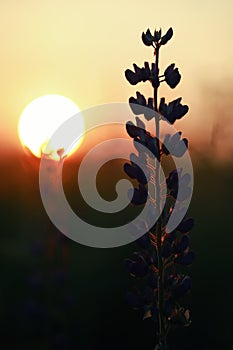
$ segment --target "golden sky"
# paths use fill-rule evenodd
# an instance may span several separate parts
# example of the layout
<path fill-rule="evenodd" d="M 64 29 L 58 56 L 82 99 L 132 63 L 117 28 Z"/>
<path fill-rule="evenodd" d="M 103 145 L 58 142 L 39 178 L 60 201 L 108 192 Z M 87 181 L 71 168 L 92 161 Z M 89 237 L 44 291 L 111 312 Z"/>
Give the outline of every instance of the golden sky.
<path fill-rule="evenodd" d="M 232 0 L 212 1 L 190 0 L 167 1 L 147 0 L 142 1 L 120 0 L 89 0 L 85 1 L 69 0 L 9 0 L 0 2 L 0 41 L 1 45 L 0 64 L 0 94 L 1 140 L 3 148 L 18 144 L 17 133 L 17 122 L 24 107 L 33 99 L 44 94 L 55 93 L 69 97 L 82 109 L 98 104 L 112 102 L 127 102 L 129 97 L 139 90 L 151 94 L 149 85 L 145 88 L 142 83 L 136 87 L 129 85 L 124 76 L 125 69 L 132 67 L 133 62 L 142 65 L 145 60 L 153 61 L 153 51 L 142 44 L 140 37 L 142 32 L 149 28 L 162 28 L 165 32 L 171 25 L 174 30 L 174 36 L 161 53 L 161 69 L 174 62 L 179 68 L 182 75 L 182 80 L 179 87 L 172 92 L 166 87 L 161 89 L 161 94 L 172 98 L 182 96 L 184 102 L 190 105 L 190 116 L 183 122 L 185 130 L 195 131 L 204 130 L 212 123 L 213 118 L 205 112 L 205 123 L 203 123 L 203 116 L 200 110 L 205 102 L 205 93 L 215 87 L 224 92 L 225 86 L 232 87 L 233 70 L 232 66 L 233 56 L 232 38 L 233 30 L 232 14 L 233 4 Z"/>

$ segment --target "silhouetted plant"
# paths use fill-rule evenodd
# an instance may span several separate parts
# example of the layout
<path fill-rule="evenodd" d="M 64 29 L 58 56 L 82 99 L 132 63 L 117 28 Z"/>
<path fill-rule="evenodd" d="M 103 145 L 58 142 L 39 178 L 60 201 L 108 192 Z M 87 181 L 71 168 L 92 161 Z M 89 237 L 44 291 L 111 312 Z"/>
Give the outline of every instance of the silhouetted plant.
<path fill-rule="evenodd" d="M 128 293 L 128 301 L 134 309 L 144 309 L 143 319 L 152 318 L 155 322 L 158 339 L 156 349 L 168 349 L 167 342 L 167 335 L 171 327 L 181 325 L 187 327 L 190 323 L 190 311 L 181 305 L 182 299 L 191 289 L 191 281 L 190 277 L 178 272 L 176 268 L 180 265 L 186 266 L 191 265 L 194 259 L 194 252 L 189 249 L 189 232 L 192 228 L 194 223 L 193 219 L 185 217 L 173 232 L 167 232 L 166 225 L 177 201 L 181 204 L 190 194 L 191 189 L 189 188 L 190 176 L 182 173 L 182 169 L 176 169 L 170 172 L 166 179 L 166 185 L 167 189 L 165 206 L 158 220 L 150 229 L 150 213 L 160 211 L 163 189 L 160 176 L 160 166 L 162 158 L 170 154 L 175 157 L 182 157 L 187 150 L 188 140 L 181 137 L 182 133 L 178 132 L 173 135 L 167 134 L 161 143 L 160 138 L 160 128 L 161 120 L 174 125 L 176 120 L 182 118 L 188 111 L 188 106 L 181 104 L 181 97 L 167 104 L 163 96 L 158 106 L 158 90 L 161 83 L 166 82 L 170 88 L 174 89 L 180 81 L 181 76 L 174 64 L 169 65 L 161 76 L 159 72 L 159 55 L 161 47 L 167 43 L 173 36 L 173 31 L 171 27 L 165 35 L 161 36 L 161 30 L 155 30 L 153 36 L 149 29 L 141 35 L 143 43 L 147 46 L 152 46 L 154 50 L 155 62 L 150 65 L 146 61 L 141 69 L 133 63 L 134 70 L 126 69 L 125 75 L 130 84 L 135 85 L 140 82 L 149 81 L 153 87 L 154 97 L 146 99 L 140 92 L 136 91 L 136 97 L 129 97 L 130 107 L 135 115 L 143 114 L 147 122 L 154 117 L 156 133 L 154 137 L 146 129 L 144 122 L 136 116 L 136 125 L 129 121 L 126 125 L 127 134 L 133 139 L 138 155 L 131 154 L 131 163 L 124 164 L 124 169 L 127 175 L 138 182 L 138 187 L 134 191 L 131 201 L 133 205 L 148 205 L 148 215 L 147 220 L 138 222 L 132 229 L 137 230 L 139 226 L 144 227 L 145 234 L 136 241 L 141 250 L 133 254 L 133 258 L 125 260 L 125 267 L 138 282 L 133 292 Z M 155 191 L 155 198 L 150 197 L 148 202 L 148 181 L 153 184 Z M 136 157 L 149 172 L 149 180 L 144 171 L 135 163 Z M 178 199 L 178 185 L 183 187 L 182 195 Z M 150 153 L 150 157 L 146 153 L 145 148 L 139 146 L 144 146 Z M 139 283 L 138 279 L 142 279 L 144 283 Z"/>

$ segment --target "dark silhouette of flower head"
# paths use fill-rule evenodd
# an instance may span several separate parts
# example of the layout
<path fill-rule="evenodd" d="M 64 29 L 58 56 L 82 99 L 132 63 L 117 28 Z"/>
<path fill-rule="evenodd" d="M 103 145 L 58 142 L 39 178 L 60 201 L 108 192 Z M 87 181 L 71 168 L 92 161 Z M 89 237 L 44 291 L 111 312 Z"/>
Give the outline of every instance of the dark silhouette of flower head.
<path fill-rule="evenodd" d="M 143 185 L 147 184 L 148 181 L 142 169 L 136 164 L 132 162 L 131 161 L 131 165 L 130 163 L 125 163 L 124 166 L 124 170 L 127 175 L 131 178 L 133 179 L 137 179 L 139 183 L 143 184 Z"/>
<path fill-rule="evenodd" d="M 169 86 L 173 89 L 177 86 L 181 79 L 181 76 L 178 70 L 178 68 L 175 68 L 175 64 L 171 64 L 164 72 L 165 80 Z"/>
<path fill-rule="evenodd" d="M 165 102 L 165 97 L 161 98 L 159 107 L 159 111 L 163 117 L 164 118 L 170 122 L 172 125 L 178 119 L 180 119 L 188 112 L 189 108 L 187 105 L 183 105 L 180 103 L 182 99 L 183 98 L 179 98 L 167 104 Z"/>
<path fill-rule="evenodd" d="M 133 64 L 134 70 L 134 71 L 127 69 L 125 72 L 126 79 L 128 80 L 130 84 L 135 85 L 140 82 L 142 81 L 144 82 L 150 79 L 151 71 L 149 67 L 149 63 L 145 61 L 144 66 L 145 67 L 140 68 L 135 64 Z"/>
<path fill-rule="evenodd" d="M 171 171 L 166 179 L 166 182 L 168 190 L 168 195 L 170 195 L 175 199 L 179 201 L 183 201 L 189 197 L 190 196 L 191 188 L 189 187 L 190 181 L 190 176 L 191 175 L 187 174 L 182 175 L 182 169 L 179 169 L 180 177 L 180 182 L 179 184 L 178 172 L 176 169 L 172 171 Z M 182 192 L 181 192 L 178 197 L 178 190 L 180 186 L 182 188 Z"/>
<path fill-rule="evenodd" d="M 169 28 L 166 34 L 161 38 L 160 45 L 164 45 L 172 38 L 173 34 L 173 29 L 171 28 Z"/>
<path fill-rule="evenodd" d="M 148 28 L 145 34 L 143 31 L 142 35 L 142 39 L 143 43 L 147 46 L 152 46 L 155 41 L 157 38 L 154 37 L 151 33 L 149 29 Z"/>
<path fill-rule="evenodd" d="M 134 188 L 134 190 L 132 194 L 132 189 L 129 189 L 129 197 L 132 198 L 131 201 L 132 204 L 135 205 L 141 205 L 146 203 L 147 197 L 148 195 L 147 190 L 145 186 L 139 183 L 138 188 Z"/>
<path fill-rule="evenodd" d="M 146 101 L 145 97 L 139 92 L 137 90 L 136 95 L 137 96 L 136 98 L 132 97 L 129 98 L 129 102 L 132 112 L 136 115 L 144 114 L 146 120 L 151 120 L 154 116 L 155 115 L 153 103 L 153 98 L 148 98 L 148 101 Z"/>
<path fill-rule="evenodd" d="M 156 137 L 152 137 L 149 132 L 148 132 L 140 127 L 136 126 L 131 122 L 129 120 L 126 125 L 126 129 L 129 136 L 133 138 L 135 147 L 138 151 L 139 153 L 149 151 L 150 151 L 157 159 L 159 155 L 158 144 L 158 140 Z"/>
<path fill-rule="evenodd" d="M 161 28 L 159 31 L 155 30 L 154 33 L 154 35 L 153 36 L 148 28 L 145 34 L 143 31 L 142 35 L 142 39 L 143 43 L 147 46 L 154 46 L 154 44 L 159 45 L 164 45 L 171 39 L 173 35 L 173 31 L 172 28 L 169 28 L 165 35 L 161 37 Z"/>

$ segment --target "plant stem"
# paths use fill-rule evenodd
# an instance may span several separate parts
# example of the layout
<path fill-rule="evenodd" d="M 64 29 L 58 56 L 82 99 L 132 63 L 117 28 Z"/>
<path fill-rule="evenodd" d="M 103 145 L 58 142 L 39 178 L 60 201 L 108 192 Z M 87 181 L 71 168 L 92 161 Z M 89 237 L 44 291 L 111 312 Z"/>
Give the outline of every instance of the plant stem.
<path fill-rule="evenodd" d="M 160 163 L 161 159 L 160 152 L 160 144 L 159 140 L 160 136 L 160 128 L 158 112 L 158 88 L 154 88 L 154 109 L 156 113 L 155 118 L 155 123 L 157 143 L 158 148 L 159 152 L 158 158 L 156 161 L 155 177 L 156 191 L 156 202 L 157 212 L 159 216 L 156 226 L 157 247 L 158 261 L 158 298 L 159 320 L 159 344 L 162 344 L 166 346 L 166 332 L 164 312 L 164 302 L 163 298 L 164 290 L 163 292 L 164 284 L 164 269 L 162 257 L 162 232 L 161 228 L 160 207 Z M 156 51 L 155 60 L 155 64 L 158 73 L 159 57 L 159 47 L 157 47 Z"/>
<path fill-rule="evenodd" d="M 154 109 L 157 114 L 158 111 L 158 88 L 154 88 Z M 157 72 L 158 72 L 159 58 L 159 48 L 157 48 L 155 52 L 155 63 Z M 158 130 L 159 132 L 159 128 L 157 131 L 157 127 L 159 127 L 159 124 L 158 126 L 156 122 L 156 134 Z M 155 117 L 155 121 L 157 121 L 156 115 Z"/>

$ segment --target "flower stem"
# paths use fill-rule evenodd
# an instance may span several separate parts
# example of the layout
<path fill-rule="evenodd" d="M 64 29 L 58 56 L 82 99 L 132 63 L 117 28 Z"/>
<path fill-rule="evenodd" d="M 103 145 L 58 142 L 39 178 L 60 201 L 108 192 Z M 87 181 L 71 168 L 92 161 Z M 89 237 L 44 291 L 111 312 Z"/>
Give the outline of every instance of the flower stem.
<path fill-rule="evenodd" d="M 157 247 L 158 261 L 158 299 L 159 321 L 159 347 L 161 343 L 161 345 L 166 346 L 166 331 L 164 311 L 164 302 L 163 298 L 164 294 L 164 268 L 162 256 L 162 234 L 160 212 L 160 168 L 161 154 L 159 138 L 160 138 L 160 127 L 158 111 L 158 88 L 154 88 L 154 99 L 155 121 L 155 127 L 156 131 L 157 145 L 159 152 L 158 158 L 156 161 L 155 177 L 156 189 L 156 204 L 158 216 L 158 220 L 156 226 Z M 159 58 L 159 46 L 156 50 L 155 63 L 157 72 L 158 72 Z"/>

